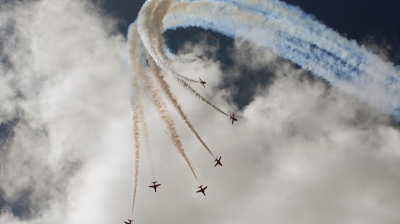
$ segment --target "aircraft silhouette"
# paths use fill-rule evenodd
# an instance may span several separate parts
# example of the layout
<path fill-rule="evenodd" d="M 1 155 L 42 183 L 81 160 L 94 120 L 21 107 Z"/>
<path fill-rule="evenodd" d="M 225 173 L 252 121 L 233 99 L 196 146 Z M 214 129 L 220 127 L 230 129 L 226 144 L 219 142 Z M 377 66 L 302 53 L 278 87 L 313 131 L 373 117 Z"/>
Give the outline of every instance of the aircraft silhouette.
<path fill-rule="evenodd" d="M 202 192 L 204 195 L 205 196 L 206 196 L 205 191 L 206 190 L 208 186 L 207 186 L 203 188 L 201 187 L 204 185 L 202 185 L 197 188 L 199 188 L 201 189 L 195 192 L 198 193 Z"/>
<path fill-rule="evenodd" d="M 205 89 L 205 84 L 207 83 L 199 78 L 201 86 L 202 84 Z"/>
<path fill-rule="evenodd" d="M 156 184 L 157 181 L 151 183 L 153 183 L 153 185 L 148 187 L 153 188 L 154 188 L 154 189 L 156 193 L 156 188 L 162 184 Z"/>
<path fill-rule="evenodd" d="M 124 221 L 125 224 L 131 224 L 133 220 L 128 219 L 129 222 Z"/>
<path fill-rule="evenodd" d="M 218 160 L 218 156 L 215 160 L 216 163 L 214 167 L 216 167 L 218 165 L 222 166 L 221 161 L 220 163 L 221 157 L 221 155 Z"/>
<path fill-rule="evenodd" d="M 206 60 L 204 60 L 202 55 L 198 56 L 199 55 L 195 55 L 197 58 L 202 60 L 204 61 Z"/>
<path fill-rule="evenodd" d="M 234 122 L 234 121 L 238 121 L 235 117 L 233 112 L 231 116 L 230 114 L 230 120 L 232 120 L 232 126 Z"/>

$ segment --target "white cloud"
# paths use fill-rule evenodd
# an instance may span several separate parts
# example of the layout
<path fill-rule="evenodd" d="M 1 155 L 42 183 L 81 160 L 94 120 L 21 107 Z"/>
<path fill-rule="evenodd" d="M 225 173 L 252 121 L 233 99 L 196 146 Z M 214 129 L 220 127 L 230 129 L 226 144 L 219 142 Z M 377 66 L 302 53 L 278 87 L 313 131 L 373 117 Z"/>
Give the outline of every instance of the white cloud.
<path fill-rule="evenodd" d="M 32 223 L 51 223 L 62 218 L 61 223 L 81 223 L 72 218 L 77 216 L 81 220 L 94 220 L 86 208 L 82 209 L 85 199 L 91 196 L 85 192 L 100 192 L 105 190 L 92 187 L 117 177 L 102 175 L 100 168 L 115 164 L 109 156 L 106 160 L 103 156 L 112 150 L 116 158 L 132 156 L 129 149 L 131 142 L 129 112 L 129 85 L 124 63 L 124 55 L 125 39 L 120 35 L 115 35 L 115 21 L 99 12 L 89 1 L 38 1 L 31 3 L 14 3 L 3 8 L 1 24 L 6 24 L 12 21 L 14 33 L 4 32 L 2 38 L 6 40 L 6 48 L 14 68 L 3 72 L 4 85 L 11 91 L 2 92 L 2 97 L 11 108 L 2 112 L 2 123 L 14 117 L 18 119 L 17 125 L 12 127 L 15 133 L 12 144 L 9 148 L 5 148 L 2 153 L 6 158 L 2 163 L 1 187 L 4 192 L 2 196 L 13 209 L 13 214 L 26 219 L 30 219 Z M 26 208 L 17 208 L 16 203 L 22 203 Z M 87 183 L 86 179 L 92 179 L 91 184 Z M 90 210 L 96 210 L 92 203 Z M 18 215 L 22 211 L 27 214 Z"/>

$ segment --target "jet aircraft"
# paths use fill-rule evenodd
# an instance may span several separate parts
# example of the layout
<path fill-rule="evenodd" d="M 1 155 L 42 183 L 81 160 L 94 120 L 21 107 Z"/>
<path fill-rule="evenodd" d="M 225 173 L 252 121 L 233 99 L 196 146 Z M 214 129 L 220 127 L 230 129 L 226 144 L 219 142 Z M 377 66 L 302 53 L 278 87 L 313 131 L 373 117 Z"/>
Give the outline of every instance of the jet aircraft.
<path fill-rule="evenodd" d="M 205 89 L 205 84 L 207 83 L 199 78 L 201 86 L 202 84 Z"/>
<path fill-rule="evenodd" d="M 199 55 L 195 55 L 197 58 L 202 60 L 205 61 L 203 58 L 203 55 L 197 56 Z"/>
<path fill-rule="evenodd" d="M 216 163 L 214 167 L 216 167 L 218 165 L 222 166 L 221 161 L 220 163 L 221 157 L 221 155 L 218 160 L 218 156 L 215 160 Z"/>
<path fill-rule="evenodd" d="M 124 221 L 125 224 L 131 224 L 133 220 L 128 219 L 128 222 Z"/>
<path fill-rule="evenodd" d="M 156 188 L 162 184 L 156 184 L 157 181 L 153 182 L 152 183 L 154 184 L 148 187 L 153 188 L 154 188 L 154 189 L 156 193 Z"/>
<path fill-rule="evenodd" d="M 206 190 L 208 186 L 207 186 L 203 188 L 201 187 L 204 185 L 202 185 L 197 188 L 199 188 L 201 189 L 195 192 L 198 193 L 202 192 L 204 195 L 205 196 L 206 196 L 205 191 Z"/>
<path fill-rule="evenodd" d="M 230 120 L 232 120 L 232 126 L 234 122 L 234 121 L 238 121 L 235 117 L 233 112 L 231 116 L 230 114 Z"/>

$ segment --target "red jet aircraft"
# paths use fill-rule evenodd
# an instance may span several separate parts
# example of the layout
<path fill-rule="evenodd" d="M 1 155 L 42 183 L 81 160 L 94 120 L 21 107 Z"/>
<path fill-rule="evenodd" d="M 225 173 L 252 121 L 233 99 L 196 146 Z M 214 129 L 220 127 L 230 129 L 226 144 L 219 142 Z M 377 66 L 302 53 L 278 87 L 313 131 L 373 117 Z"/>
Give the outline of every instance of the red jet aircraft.
<path fill-rule="evenodd" d="M 238 121 L 235 117 L 233 112 L 231 116 L 230 114 L 230 120 L 232 120 L 232 126 L 234 122 L 234 121 Z"/>
<path fill-rule="evenodd" d="M 151 183 L 153 183 L 153 185 L 148 187 L 153 188 L 154 188 L 154 189 L 156 193 L 156 188 L 162 184 L 156 184 L 157 181 Z"/>
<path fill-rule="evenodd" d="M 218 160 L 218 156 L 215 160 L 216 163 L 214 167 L 216 167 L 218 165 L 222 166 L 221 161 L 220 163 L 221 157 L 221 155 Z"/>
<path fill-rule="evenodd" d="M 205 84 L 207 83 L 199 78 L 201 86 L 202 84 L 205 89 Z"/>
<path fill-rule="evenodd" d="M 131 224 L 133 220 L 128 219 L 129 222 L 124 221 L 125 224 Z"/>
<path fill-rule="evenodd" d="M 201 189 L 195 192 L 198 193 L 202 192 L 204 195 L 205 197 L 206 195 L 204 191 L 207 189 L 208 186 L 207 186 L 203 188 L 201 187 L 204 185 L 202 185 L 197 188 L 199 188 Z"/>
<path fill-rule="evenodd" d="M 204 61 L 206 60 L 204 60 L 202 55 L 198 56 L 199 55 L 195 55 L 197 58 L 202 60 Z"/>

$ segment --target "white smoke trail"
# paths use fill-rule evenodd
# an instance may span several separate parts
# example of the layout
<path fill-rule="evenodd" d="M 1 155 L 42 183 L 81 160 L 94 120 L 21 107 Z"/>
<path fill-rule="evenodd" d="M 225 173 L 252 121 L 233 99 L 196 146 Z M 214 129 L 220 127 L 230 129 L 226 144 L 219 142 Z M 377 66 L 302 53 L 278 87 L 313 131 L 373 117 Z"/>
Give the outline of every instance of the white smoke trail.
<path fill-rule="evenodd" d="M 138 110 L 139 114 L 139 121 L 142 127 L 143 128 L 141 128 L 144 139 L 146 152 L 148 153 L 150 169 L 151 177 L 153 181 L 155 177 L 155 165 L 153 160 L 153 156 L 151 148 L 151 143 L 149 138 L 147 124 L 143 109 L 143 107 L 140 103 Z M 149 180 L 148 181 L 150 184 Z"/>
<path fill-rule="evenodd" d="M 172 53 L 168 47 L 166 45 L 163 37 L 162 34 L 163 27 L 162 20 L 166 13 L 169 8 L 173 2 L 172 0 L 160 0 L 154 10 L 151 16 L 151 24 L 149 24 L 153 33 L 152 37 L 156 40 L 157 44 L 156 45 L 157 53 L 162 59 L 163 57 L 164 61 L 166 56 L 168 59 L 182 63 L 191 63 L 195 61 L 196 61 L 196 59 L 184 58 L 182 58 Z"/>
<path fill-rule="evenodd" d="M 181 80 L 177 78 L 174 79 L 182 86 L 182 87 L 195 96 L 201 101 L 216 111 L 224 115 L 229 117 L 229 115 L 224 112 L 220 109 L 211 103 L 198 93 L 188 84 L 183 80 Z"/>
<path fill-rule="evenodd" d="M 158 156 L 158 152 L 154 153 L 155 151 L 153 147 L 152 142 L 150 137 L 149 135 L 151 149 L 152 153 L 153 156 L 154 155 L 153 159 L 154 159 L 154 163 L 156 167 L 157 175 L 157 180 L 158 180 L 160 179 L 159 170 L 158 168 L 156 156 Z M 157 154 L 157 155 L 155 155 L 153 154 Z"/>
<path fill-rule="evenodd" d="M 172 53 L 168 47 L 164 44 L 163 49 L 165 55 L 171 60 L 182 63 L 191 63 L 197 60 L 198 59 L 183 58 L 176 55 Z"/>
<path fill-rule="evenodd" d="M 172 4 L 163 20 L 164 30 L 182 27 L 196 26 L 216 31 L 235 38 L 242 38 L 271 49 L 276 54 L 293 62 L 323 78 L 333 85 L 350 93 L 374 106 L 381 108 L 384 113 L 392 114 L 396 120 L 400 122 L 400 72 L 391 64 L 385 62 L 375 55 L 353 41 L 349 41 L 306 14 L 299 9 L 276 0 L 269 0 L 261 1 L 257 0 L 215 1 L 191 1 L 189 2 L 182 1 Z"/>
<path fill-rule="evenodd" d="M 146 153 L 142 154 L 144 155 L 145 166 L 147 181 L 147 183 L 150 183 L 149 174 L 148 176 L 149 171 L 148 173 L 147 159 Z"/>
<path fill-rule="evenodd" d="M 189 172 L 186 168 L 185 171 L 187 173 L 189 180 L 191 183 L 193 188 L 195 188 L 195 184 L 193 182 Z M 185 165 L 185 164 L 184 163 L 184 165 Z"/>
<path fill-rule="evenodd" d="M 180 118 L 189 130 L 194 134 L 196 138 L 211 155 L 215 158 L 215 157 L 211 151 L 201 138 L 200 136 L 194 128 L 187 118 L 186 114 L 183 111 L 179 103 L 178 102 L 177 97 L 173 94 L 169 85 L 161 74 L 159 69 L 156 69 L 156 65 L 154 61 L 151 57 L 148 57 L 150 67 L 152 68 L 153 72 L 153 73 L 161 88 L 163 92 L 166 97 L 170 102 Z"/>
<path fill-rule="evenodd" d="M 193 160 L 193 163 L 195 167 L 195 168 L 198 172 L 202 180 L 202 182 L 204 185 L 208 185 L 207 184 L 201 173 L 200 168 L 199 170 L 194 159 L 188 154 L 188 156 L 191 160 L 192 162 Z"/>
<path fill-rule="evenodd" d="M 179 74 L 172 69 L 167 60 L 162 48 L 163 47 L 158 44 L 162 41 L 161 37 L 161 33 L 157 30 L 160 30 L 158 21 L 156 17 L 153 21 L 152 14 L 154 10 L 155 15 L 162 14 L 164 8 L 168 9 L 168 8 L 172 2 L 171 0 L 161 1 L 159 2 L 155 0 L 148 0 L 142 7 L 138 17 L 137 24 L 137 28 L 142 40 L 144 45 L 151 56 L 160 67 L 170 75 L 177 78 L 190 82 L 198 83 L 198 81 L 186 77 Z M 161 6 L 155 10 L 158 2 Z M 159 33 L 158 35 L 153 33 Z"/>
<path fill-rule="evenodd" d="M 166 45 L 163 37 L 162 34 L 163 27 L 162 20 L 173 1 L 169 0 L 161 0 L 157 6 L 155 8 L 152 14 L 151 21 L 151 26 L 153 33 L 152 37 L 156 40 L 156 46 L 157 54 L 165 61 L 167 56 L 170 60 L 176 61 L 182 63 L 191 63 L 195 61 L 197 59 L 194 59 L 182 58 L 172 53 L 170 50 Z"/>

